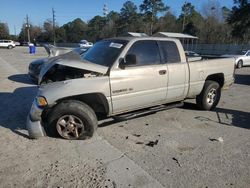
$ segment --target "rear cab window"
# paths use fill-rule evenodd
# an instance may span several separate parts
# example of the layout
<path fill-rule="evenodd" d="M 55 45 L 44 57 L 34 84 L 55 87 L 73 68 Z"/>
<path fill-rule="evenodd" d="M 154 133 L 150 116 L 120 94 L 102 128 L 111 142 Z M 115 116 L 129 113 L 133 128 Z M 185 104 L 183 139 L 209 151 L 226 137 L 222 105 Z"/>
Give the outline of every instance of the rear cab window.
<path fill-rule="evenodd" d="M 179 50 L 175 42 L 171 41 L 158 41 L 159 44 L 161 49 L 162 55 L 164 59 L 164 62 L 167 63 L 179 63 L 181 62 L 180 53 L 179 55 Z"/>

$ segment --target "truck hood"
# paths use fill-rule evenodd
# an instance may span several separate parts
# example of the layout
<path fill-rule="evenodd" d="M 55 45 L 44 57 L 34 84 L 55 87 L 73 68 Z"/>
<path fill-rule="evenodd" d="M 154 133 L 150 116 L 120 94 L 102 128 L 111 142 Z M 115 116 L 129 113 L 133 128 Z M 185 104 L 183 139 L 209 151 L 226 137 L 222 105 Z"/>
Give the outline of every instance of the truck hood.
<path fill-rule="evenodd" d="M 64 54 L 72 50 L 73 49 L 68 48 L 58 47 L 48 44 L 45 44 L 44 47 L 49 57 L 54 57 L 59 55 Z"/>
<path fill-rule="evenodd" d="M 40 84 L 40 81 L 41 83 L 43 77 L 53 66 L 57 65 L 61 65 L 69 67 L 76 68 L 80 69 L 94 72 L 102 74 L 106 74 L 109 68 L 109 67 L 104 66 L 92 63 L 88 61 L 84 60 L 80 60 L 79 55 L 78 58 L 67 59 L 55 58 L 54 57 L 54 61 L 53 61 L 42 68 L 41 73 L 40 71 L 38 83 Z"/>
<path fill-rule="evenodd" d="M 108 70 L 108 67 L 92 63 L 85 60 L 80 61 L 68 60 L 62 60 L 64 61 L 59 61 L 55 63 L 61 65 L 62 65 L 70 67 L 77 68 L 85 70 L 87 70 L 103 74 L 106 74 Z"/>

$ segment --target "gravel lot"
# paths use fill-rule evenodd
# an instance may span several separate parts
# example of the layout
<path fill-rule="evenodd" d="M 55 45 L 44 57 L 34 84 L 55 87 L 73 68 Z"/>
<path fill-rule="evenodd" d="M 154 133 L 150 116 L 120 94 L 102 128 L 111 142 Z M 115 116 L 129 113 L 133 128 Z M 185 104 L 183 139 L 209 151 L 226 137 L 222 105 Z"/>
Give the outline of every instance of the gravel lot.
<path fill-rule="evenodd" d="M 192 100 L 186 102 L 184 107 L 167 110 L 143 117 L 117 123 L 110 119 L 100 122 L 99 129 L 94 137 L 85 141 L 69 141 L 57 138 L 46 137 L 36 140 L 32 140 L 27 137 L 27 131 L 25 127 L 26 118 L 37 89 L 30 81 L 27 75 L 28 63 L 35 59 L 46 57 L 46 51 L 40 47 L 35 55 L 28 54 L 28 48 L 18 47 L 12 50 L 0 49 L 0 166 L 0 187 L 117 187 L 221 187 L 249 187 L 250 181 L 250 67 L 246 67 L 236 71 L 236 82 L 229 90 L 224 91 L 220 102 L 215 111 L 209 112 L 197 110 Z"/>

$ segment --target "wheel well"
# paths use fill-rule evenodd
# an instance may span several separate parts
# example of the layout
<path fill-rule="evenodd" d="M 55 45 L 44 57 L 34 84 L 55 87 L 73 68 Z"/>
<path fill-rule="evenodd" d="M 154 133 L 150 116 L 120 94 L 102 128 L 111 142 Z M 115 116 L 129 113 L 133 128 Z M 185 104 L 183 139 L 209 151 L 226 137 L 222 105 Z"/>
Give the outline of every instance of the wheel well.
<path fill-rule="evenodd" d="M 206 79 L 206 81 L 209 80 L 217 82 L 220 86 L 221 87 L 223 87 L 224 83 L 224 74 L 222 73 L 217 73 L 219 74 L 215 74 L 209 75 Z"/>
<path fill-rule="evenodd" d="M 107 100 L 105 96 L 101 93 L 91 93 L 89 94 L 85 94 L 73 96 L 68 97 L 64 98 L 62 98 L 56 101 L 56 103 L 59 103 L 65 100 L 77 100 L 82 102 L 90 106 L 94 111 L 97 115 L 103 114 L 101 115 L 107 115 L 109 112 L 109 105 Z"/>

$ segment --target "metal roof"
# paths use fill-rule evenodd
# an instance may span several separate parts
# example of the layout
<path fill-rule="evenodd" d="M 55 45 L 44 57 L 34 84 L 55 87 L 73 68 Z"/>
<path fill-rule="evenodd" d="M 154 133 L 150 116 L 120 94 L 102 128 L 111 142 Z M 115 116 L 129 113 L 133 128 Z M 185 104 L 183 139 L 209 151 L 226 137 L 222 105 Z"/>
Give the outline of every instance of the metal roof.
<path fill-rule="evenodd" d="M 144 37 L 149 36 L 147 34 L 143 33 L 131 32 L 127 32 L 126 36 L 140 37 Z"/>
<path fill-rule="evenodd" d="M 198 39 L 198 37 L 187 34 L 179 33 L 165 32 L 159 32 L 155 34 L 152 36 L 163 37 L 178 38 L 178 39 L 182 38 L 191 39 Z"/>

